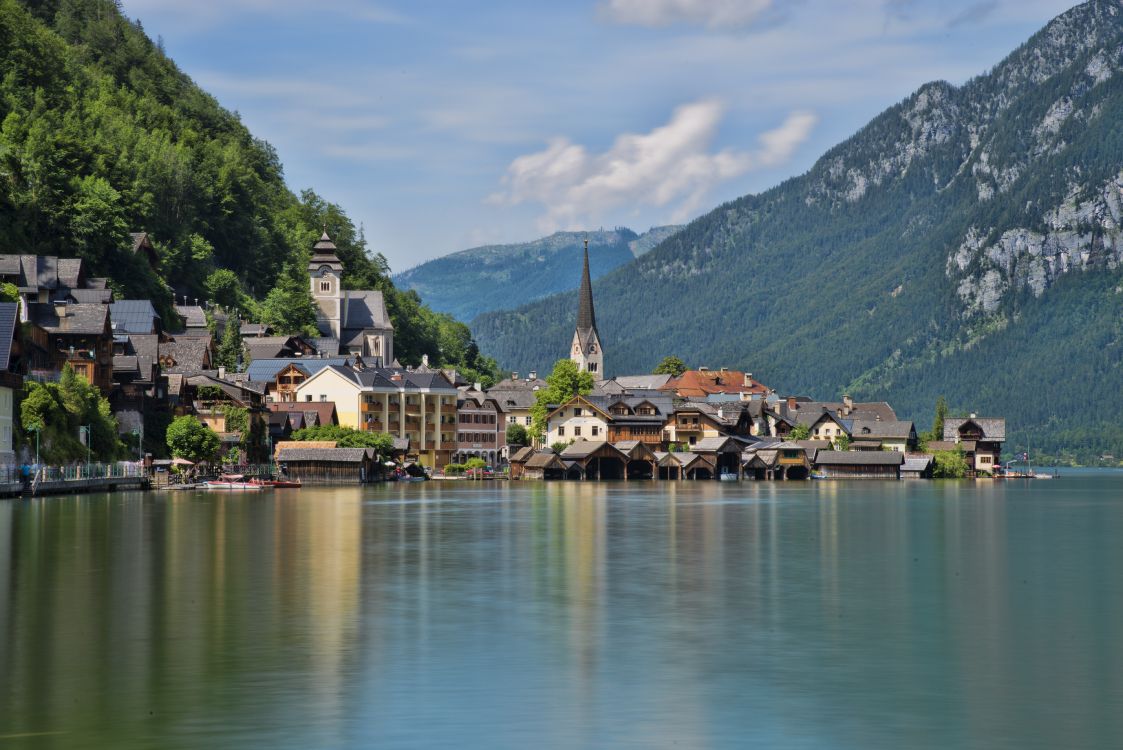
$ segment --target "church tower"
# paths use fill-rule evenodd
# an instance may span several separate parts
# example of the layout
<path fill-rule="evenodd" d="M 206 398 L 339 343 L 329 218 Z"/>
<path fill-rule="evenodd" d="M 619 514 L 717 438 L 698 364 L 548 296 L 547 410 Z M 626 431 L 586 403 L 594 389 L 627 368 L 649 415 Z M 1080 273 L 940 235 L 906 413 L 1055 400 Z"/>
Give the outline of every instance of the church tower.
<path fill-rule="evenodd" d="M 308 266 L 312 295 L 317 307 L 317 327 L 324 336 L 340 339 L 343 313 L 343 293 L 341 285 L 343 266 L 336 254 L 337 249 L 325 229 L 320 239 L 313 247 L 313 254 Z"/>
<path fill-rule="evenodd" d="M 576 363 L 580 371 L 588 371 L 598 380 L 604 378 L 603 352 L 596 326 L 589 267 L 588 242 L 586 237 L 584 245 L 584 265 L 580 284 L 577 322 L 571 348 L 571 360 Z"/>

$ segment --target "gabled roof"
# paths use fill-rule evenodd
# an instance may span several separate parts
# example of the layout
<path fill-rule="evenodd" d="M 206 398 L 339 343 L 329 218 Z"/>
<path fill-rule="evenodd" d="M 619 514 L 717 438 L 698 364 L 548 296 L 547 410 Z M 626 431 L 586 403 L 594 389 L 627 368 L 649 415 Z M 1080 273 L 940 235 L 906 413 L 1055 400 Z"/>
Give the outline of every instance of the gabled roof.
<path fill-rule="evenodd" d="M 512 453 L 509 459 L 510 463 L 524 463 L 530 459 L 534 455 L 535 451 L 533 447 L 526 446 L 528 447 L 523 447 Z"/>
<path fill-rule="evenodd" d="M 627 457 L 611 444 L 606 441 L 593 441 L 579 440 L 568 446 L 562 451 L 561 455 L 562 459 L 577 460 L 584 459 L 598 453 L 605 453 L 625 461 Z"/>
<path fill-rule="evenodd" d="M 107 304 L 111 303 L 113 294 L 111 290 L 107 289 L 90 289 L 70 289 L 56 296 L 63 298 L 71 298 L 75 303 L 98 304 Z"/>
<path fill-rule="evenodd" d="M 313 461 L 329 463 L 361 463 L 365 460 L 373 460 L 376 455 L 372 448 L 344 448 L 336 447 L 334 448 L 288 448 L 280 455 L 278 460 L 286 462 Z"/>
<path fill-rule="evenodd" d="M 694 445 L 690 447 L 692 452 L 700 453 L 732 452 L 740 453 L 742 450 L 742 444 L 731 437 L 708 437 L 700 440 Z"/>
<path fill-rule="evenodd" d="M 526 460 L 525 467 L 529 469 L 559 469 L 564 470 L 566 467 L 561 458 L 556 454 L 551 451 L 543 451 L 535 453 Z"/>
<path fill-rule="evenodd" d="M 599 413 L 602 418 L 609 421 L 612 417 L 607 412 L 602 404 L 594 403 L 593 399 L 587 396 L 579 395 L 575 395 L 565 402 L 557 406 L 547 415 L 547 419 L 551 418 L 560 411 L 566 408 L 573 408 L 575 404 L 580 404 L 584 408 L 589 408 L 594 410 Z"/>
<path fill-rule="evenodd" d="M 196 305 L 175 305 L 174 309 L 177 314 L 185 320 L 184 325 L 190 329 L 207 329 L 207 323 L 204 309 L 200 306 Z"/>
<path fill-rule="evenodd" d="M 1005 418 L 972 417 L 970 418 L 946 418 L 944 425 L 944 440 L 958 440 L 960 429 L 969 423 L 977 425 L 982 432 L 983 440 L 994 441 L 1005 441 Z"/>

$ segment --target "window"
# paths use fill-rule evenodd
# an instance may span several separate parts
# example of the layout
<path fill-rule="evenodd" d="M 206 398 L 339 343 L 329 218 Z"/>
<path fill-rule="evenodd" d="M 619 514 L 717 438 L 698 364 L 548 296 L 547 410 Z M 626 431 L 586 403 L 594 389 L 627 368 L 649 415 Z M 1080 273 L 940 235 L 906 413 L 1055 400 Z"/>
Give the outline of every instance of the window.
<path fill-rule="evenodd" d="M 573 411 L 574 411 L 574 417 L 578 417 L 582 416 L 582 411 L 581 407 L 575 407 Z"/>
<path fill-rule="evenodd" d="M 306 402 L 310 402 L 312 401 L 312 397 L 311 394 L 306 394 L 305 396 L 305 400 Z"/>
<path fill-rule="evenodd" d="M 326 402 L 327 400 L 327 395 L 325 394 L 320 394 L 319 398 L 320 402 Z"/>
<path fill-rule="evenodd" d="M 596 372 L 598 368 L 597 367 L 597 363 L 595 362 L 591 362 L 589 363 L 588 364 L 588 371 L 591 372 Z"/>
<path fill-rule="evenodd" d="M 696 437 L 690 435 L 689 440 L 689 444 L 691 445 L 695 445 L 696 443 Z"/>
<path fill-rule="evenodd" d="M 532 418 L 531 416 L 527 416 L 526 418 L 525 416 L 525 425 L 529 427 L 532 423 Z"/>
<path fill-rule="evenodd" d="M 565 433 L 565 427 L 563 426 L 559 426 L 558 429 L 557 433 L 559 437 L 564 437 Z"/>
<path fill-rule="evenodd" d="M 979 456 L 979 464 L 991 464 L 993 459 L 989 456 Z"/>
<path fill-rule="evenodd" d="M 576 426 L 574 429 L 574 436 L 579 437 L 581 436 L 581 426 Z"/>
<path fill-rule="evenodd" d="M 513 415 L 510 415 L 508 419 L 509 424 L 517 424 L 517 417 Z"/>
<path fill-rule="evenodd" d="M 320 292 L 331 292 L 331 286 L 330 281 L 322 280 L 320 283 Z"/>
<path fill-rule="evenodd" d="M 595 425 L 591 427 L 591 435 L 595 437 L 596 436 L 598 436 L 599 432 L 599 427 Z"/>

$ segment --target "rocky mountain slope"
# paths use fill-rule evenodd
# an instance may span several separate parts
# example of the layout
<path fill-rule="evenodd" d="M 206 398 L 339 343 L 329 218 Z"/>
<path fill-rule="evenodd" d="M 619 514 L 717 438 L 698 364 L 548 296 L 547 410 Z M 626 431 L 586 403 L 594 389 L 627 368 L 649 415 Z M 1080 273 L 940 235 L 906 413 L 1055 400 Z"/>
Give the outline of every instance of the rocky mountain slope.
<path fill-rule="evenodd" d="M 646 372 L 665 354 L 676 353 L 693 365 L 741 367 L 788 392 L 892 399 L 905 415 L 927 424 L 935 396 L 945 393 L 953 408 L 1006 415 L 1017 444 L 1090 456 L 1106 452 L 1123 457 L 1123 280 L 1120 229 L 1123 182 L 1123 6 L 1117 1 L 1100 0 L 1079 5 L 1053 21 L 989 72 L 958 87 L 942 82 L 927 84 L 823 156 L 809 172 L 763 193 L 735 200 L 698 219 L 645 256 L 608 274 L 594 286 L 609 373 Z M 574 295 L 559 295 L 511 312 L 481 315 L 472 325 L 482 347 L 510 367 L 544 369 L 565 351 L 573 326 Z"/>
<path fill-rule="evenodd" d="M 595 279 L 645 254 L 682 227 L 667 226 L 653 228 L 642 235 L 625 228 L 587 232 L 561 232 L 527 243 L 485 246 L 462 251 L 427 262 L 395 276 L 395 283 L 404 288 L 416 290 L 430 307 L 462 319 L 469 319 L 483 312 L 510 308 L 577 287 L 584 239 L 589 238 L 591 274 Z"/>

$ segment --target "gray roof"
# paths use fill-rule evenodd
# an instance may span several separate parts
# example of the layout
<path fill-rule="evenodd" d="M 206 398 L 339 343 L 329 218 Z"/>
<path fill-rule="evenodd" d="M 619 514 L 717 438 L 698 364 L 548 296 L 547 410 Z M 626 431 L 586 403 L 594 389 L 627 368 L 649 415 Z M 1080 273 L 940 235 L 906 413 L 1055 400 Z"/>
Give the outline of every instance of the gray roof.
<path fill-rule="evenodd" d="M 854 439 L 908 439 L 913 432 L 915 423 L 909 421 L 872 421 L 855 419 L 852 424 L 851 435 Z"/>
<path fill-rule="evenodd" d="M 519 463 L 526 462 L 535 452 L 534 448 L 527 446 L 528 447 L 522 447 L 510 455 L 510 463 Z"/>
<path fill-rule="evenodd" d="M 387 313 L 382 291 L 372 290 L 366 291 L 351 291 L 347 293 L 345 316 L 343 320 L 346 330 L 361 329 L 394 329 Z"/>
<path fill-rule="evenodd" d="M 933 463 L 934 459 L 932 455 L 912 455 L 906 456 L 901 470 L 908 471 L 924 472 Z"/>
<path fill-rule="evenodd" d="M 311 337 L 307 340 L 316 350 L 317 352 L 321 352 L 330 356 L 338 356 L 340 349 L 340 343 L 338 339 L 333 337 Z"/>
<path fill-rule="evenodd" d="M 29 306 L 29 316 L 32 322 L 47 331 L 53 333 L 89 335 L 99 335 L 104 332 L 109 313 L 109 306 L 100 304 L 78 304 L 56 305 L 52 303 L 33 303 Z M 59 315 L 56 307 L 63 309 L 63 316 Z"/>
<path fill-rule="evenodd" d="M 365 459 L 374 457 L 374 449 L 364 448 L 296 448 L 287 447 L 277 455 L 280 462 L 308 461 L 316 461 L 332 463 L 360 463 Z"/>
<path fill-rule="evenodd" d="M 186 328 L 207 328 L 207 323 L 204 309 L 200 306 L 194 305 L 175 305 L 175 312 L 184 319 Z"/>
<path fill-rule="evenodd" d="M 739 453 L 742 446 L 730 437 L 708 437 L 701 440 L 691 447 L 691 452 L 714 452 L 726 450 Z"/>
<path fill-rule="evenodd" d="M 639 389 L 652 390 L 657 390 L 663 387 L 670 380 L 671 376 L 667 374 L 653 374 L 651 375 L 617 376 L 611 379 L 627 390 Z"/>
<path fill-rule="evenodd" d="M 528 390 L 498 390 L 493 388 L 487 391 L 488 396 L 495 399 L 503 409 L 509 411 L 515 409 L 528 409 L 536 403 L 536 392 Z"/>
<path fill-rule="evenodd" d="M 561 456 L 567 459 L 579 459 L 588 456 L 607 445 L 611 445 L 606 441 L 593 441 L 579 440 L 568 446 L 562 451 Z"/>
<path fill-rule="evenodd" d="M 266 335 L 269 329 L 265 324 L 248 322 L 242 322 L 239 329 L 240 335 L 245 336 L 254 336 L 254 337 Z"/>
<path fill-rule="evenodd" d="M 0 372 L 9 370 L 11 363 L 11 347 L 14 337 L 18 315 L 19 303 L 0 303 Z"/>
<path fill-rule="evenodd" d="M 116 355 L 112 357 L 113 374 L 115 379 L 118 375 L 132 374 L 140 375 L 138 359 L 135 355 Z"/>
<path fill-rule="evenodd" d="M 159 357 L 162 362 L 168 357 L 171 361 L 163 366 L 164 372 L 181 374 L 203 370 L 209 365 L 209 358 L 210 338 L 201 336 L 178 336 L 173 340 L 159 344 Z"/>
<path fill-rule="evenodd" d="M 307 375 L 311 375 L 329 366 L 347 366 L 351 364 L 351 358 L 330 358 L 303 357 L 299 358 L 268 358 L 254 359 L 246 369 L 246 374 L 250 380 L 260 382 L 272 382 L 282 370 L 290 364 L 294 364 L 301 368 Z"/>
<path fill-rule="evenodd" d="M 145 334 L 154 333 L 158 327 L 157 323 L 159 316 L 150 300 L 122 300 L 109 304 L 112 328 L 115 333 Z"/>
<path fill-rule="evenodd" d="M 108 289 L 69 289 L 65 295 L 71 298 L 77 303 L 100 304 L 108 304 L 112 302 L 112 291 Z"/>
<path fill-rule="evenodd" d="M 526 460 L 525 466 L 532 469 L 537 468 L 545 469 L 550 468 L 566 468 L 560 457 L 551 451 L 542 451 L 534 454 Z"/>
<path fill-rule="evenodd" d="M 1005 441 L 1005 418 L 993 418 L 979 417 L 977 418 L 946 418 L 944 425 L 944 440 L 953 441 L 958 439 L 960 427 L 968 422 L 972 422 L 981 428 L 984 440 Z"/>
<path fill-rule="evenodd" d="M 819 465 L 860 465 L 899 466 L 904 463 L 904 453 L 892 451 L 837 451 L 819 450 L 816 456 L 815 463 Z"/>

